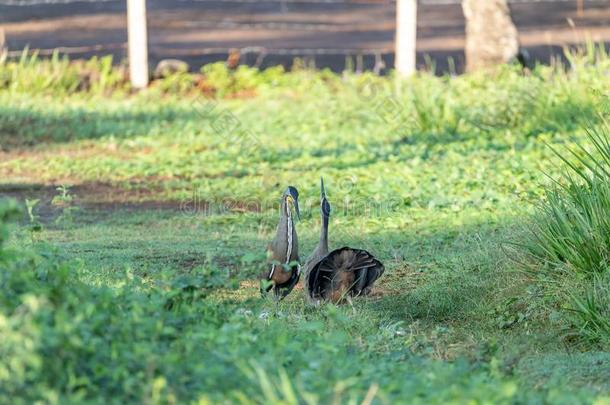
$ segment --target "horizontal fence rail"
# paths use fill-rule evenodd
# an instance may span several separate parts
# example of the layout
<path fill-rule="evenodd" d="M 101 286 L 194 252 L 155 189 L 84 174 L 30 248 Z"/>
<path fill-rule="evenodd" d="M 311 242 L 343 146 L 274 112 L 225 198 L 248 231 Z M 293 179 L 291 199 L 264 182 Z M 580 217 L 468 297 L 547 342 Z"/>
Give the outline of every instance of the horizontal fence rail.
<path fill-rule="evenodd" d="M 390 53 L 394 52 L 394 48 L 377 48 L 373 49 L 353 48 L 349 49 L 343 48 L 292 48 L 240 47 L 207 47 L 192 49 L 174 50 L 174 54 L 178 56 L 207 55 L 237 53 L 244 55 L 249 54 L 277 55 L 282 56 L 302 56 L 345 55 L 345 56 L 364 55 L 373 55 Z M 127 43 L 120 44 L 97 45 L 91 46 L 67 47 L 60 47 L 48 49 L 33 49 L 8 51 L 6 55 L 12 58 L 19 57 L 25 54 L 45 56 L 50 56 L 55 53 L 64 54 L 76 54 L 108 50 L 127 49 Z M 163 47 L 158 47 L 158 49 L 166 49 Z"/>
<path fill-rule="evenodd" d="M 268 3 L 291 4 L 343 4 L 350 5 L 369 4 L 374 5 L 391 4 L 395 4 L 397 0 L 177 0 L 181 3 L 195 2 L 200 3 Z M 78 3 L 96 3 L 125 2 L 125 0 L 0 0 L 0 6 L 29 6 Z M 461 0 L 419 0 L 417 4 L 424 5 L 457 5 L 461 4 Z M 562 3 L 571 2 L 575 3 L 580 0 L 508 0 L 509 3 Z M 610 4 L 610 0 L 581 0 L 585 3 L 606 3 Z"/>
<path fill-rule="evenodd" d="M 6 51 L 6 55 L 11 58 L 14 58 L 22 56 L 26 54 L 34 55 L 34 54 L 42 56 L 51 56 L 55 53 L 68 55 L 73 54 L 79 54 L 84 53 L 106 51 L 120 49 L 127 49 L 127 43 L 122 43 L 118 44 L 110 44 L 86 46 L 64 47 L 59 47 L 48 49 L 37 49 L 35 48 L 23 50 Z"/>
<path fill-rule="evenodd" d="M 124 0 L 0 0 L 0 6 L 27 6 L 48 5 L 61 4 L 84 3 L 99 3 L 120 2 L 124 2 Z"/>

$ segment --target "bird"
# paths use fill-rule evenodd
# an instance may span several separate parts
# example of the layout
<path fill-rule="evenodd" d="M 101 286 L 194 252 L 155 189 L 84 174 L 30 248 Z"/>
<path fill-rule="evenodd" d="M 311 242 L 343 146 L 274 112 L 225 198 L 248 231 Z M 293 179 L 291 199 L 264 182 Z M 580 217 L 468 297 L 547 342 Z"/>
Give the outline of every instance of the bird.
<path fill-rule="evenodd" d="M 323 178 L 320 178 L 320 200 L 321 222 L 321 229 L 319 242 L 314 250 L 308 258 L 305 264 L 304 269 L 305 280 L 306 286 L 309 282 L 309 277 L 315 265 L 319 263 L 323 258 L 327 256 L 329 252 L 328 243 L 328 228 L 330 212 L 330 205 L 326 197 Z M 306 296 L 311 299 L 309 295 Z"/>
<path fill-rule="evenodd" d="M 283 299 L 289 294 L 299 281 L 300 275 L 300 270 L 297 234 L 293 219 L 292 206 L 298 218 L 300 219 L 300 214 L 298 202 L 298 190 L 291 185 L 282 193 L 280 219 L 276 231 L 276 235 L 267 248 L 268 266 L 262 278 L 268 282 L 261 284 L 261 294 L 264 296 L 273 289 L 274 294 L 277 299 Z"/>
<path fill-rule="evenodd" d="M 317 303 L 328 301 L 335 303 L 340 303 L 355 297 L 369 294 L 375 281 L 382 275 L 385 269 L 382 263 L 366 250 L 353 248 L 347 246 L 328 252 L 328 244 L 327 240 L 330 211 L 330 204 L 326 199 L 323 181 L 321 179 L 321 202 L 322 228 L 318 245 L 306 263 L 306 284 L 305 289 L 310 302 Z"/>

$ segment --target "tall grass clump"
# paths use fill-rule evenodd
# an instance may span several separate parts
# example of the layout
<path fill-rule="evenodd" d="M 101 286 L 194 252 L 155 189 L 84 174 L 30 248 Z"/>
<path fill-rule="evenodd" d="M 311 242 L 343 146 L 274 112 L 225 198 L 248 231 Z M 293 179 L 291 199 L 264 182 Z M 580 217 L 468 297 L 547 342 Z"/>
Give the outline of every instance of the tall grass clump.
<path fill-rule="evenodd" d="M 538 213 L 531 229 L 534 243 L 529 246 L 532 254 L 544 262 L 548 268 L 558 272 L 566 271 L 587 277 L 607 272 L 609 267 L 610 251 L 610 143 L 608 139 L 608 126 L 604 125 L 601 129 L 591 129 L 587 131 L 587 138 L 593 147 L 592 152 L 580 144 L 574 149 L 567 149 L 567 155 L 555 150 L 567 167 L 561 179 L 553 182 L 546 192 L 546 200 L 538 206 Z"/>
<path fill-rule="evenodd" d="M 605 123 L 598 127 L 592 127 L 586 131 L 591 148 L 579 145 L 563 153 L 553 149 L 567 167 L 560 179 L 553 182 L 546 191 L 546 199 L 539 205 L 530 229 L 530 238 L 526 247 L 547 280 L 553 280 L 553 285 L 559 286 L 556 295 L 568 297 L 571 302 L 568 306 L 572 315 L 570 319 L 573 329 L 571 335 L 577 337 L 580 343 L 600 344 L 605 346 L 610 343 L 610 167 L 609 126 Z"/>

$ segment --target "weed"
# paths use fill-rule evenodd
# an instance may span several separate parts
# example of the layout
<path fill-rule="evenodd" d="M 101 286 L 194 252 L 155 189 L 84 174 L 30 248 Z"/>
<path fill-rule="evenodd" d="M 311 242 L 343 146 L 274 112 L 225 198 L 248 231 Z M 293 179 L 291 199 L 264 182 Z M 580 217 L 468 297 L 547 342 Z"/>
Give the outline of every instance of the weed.
<path fill-rule="evenodd" d="M 78 211 L 78 207 L 73 205 L 74 196 L 70 192 L 69 187 L 65 185 L 62 185 L 56 188 L 59 194 L 54 197 L 51 202 L 52 204 L 61 210 L 61 214 L 55 220 L 56 224 L 72 224 L 74 219 L 74 215 L 75 211 Z"/>

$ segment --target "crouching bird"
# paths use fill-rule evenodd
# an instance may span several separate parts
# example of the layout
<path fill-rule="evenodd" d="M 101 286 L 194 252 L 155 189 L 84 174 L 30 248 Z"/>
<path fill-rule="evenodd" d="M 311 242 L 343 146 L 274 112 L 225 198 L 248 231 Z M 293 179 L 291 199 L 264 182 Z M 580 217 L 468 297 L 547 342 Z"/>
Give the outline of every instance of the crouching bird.
<path fill-rule="evenodd" d="M 300 218 L 298 199 L 298 192 L 295 187 L 289 186 L 282 195 L 280 218 L 277 228 L 275 237 L 269 245 L 267 251 L 268 263 L 268 267 L 262 278 L 267 281 L 266 285 L 261 286 L 261 294 L 264 295 L 273 289 L 276 298 L 281 299 L 288 295 L 299 281 L 300 271 L 297 234 L 293 219 L 293 208 L 298 218 Z"/>
<path fill-rule="evenodd" d="M 306 263 L 306 289 L 309 302 L 317 303 L 327 301 L 338 303 L 362 295 L 367 295 L 371 290 L 374 283 L 384 272 L 384 265 L 366 250 L 343 247 L 328 253 L 328 231 L 330 212 L 330 205 L 326 198 L 323 180 L 321 178 L 321 205 L 322 227 L 318 245 Z"/>

